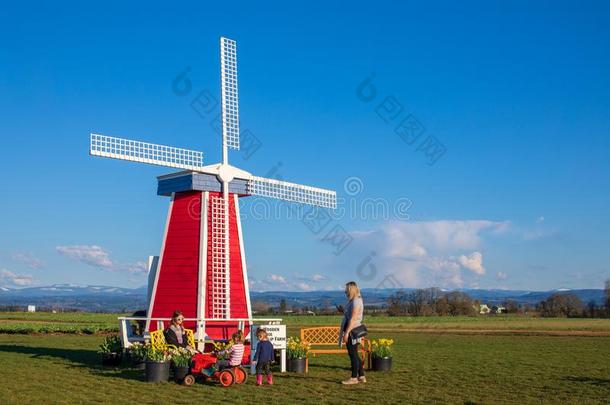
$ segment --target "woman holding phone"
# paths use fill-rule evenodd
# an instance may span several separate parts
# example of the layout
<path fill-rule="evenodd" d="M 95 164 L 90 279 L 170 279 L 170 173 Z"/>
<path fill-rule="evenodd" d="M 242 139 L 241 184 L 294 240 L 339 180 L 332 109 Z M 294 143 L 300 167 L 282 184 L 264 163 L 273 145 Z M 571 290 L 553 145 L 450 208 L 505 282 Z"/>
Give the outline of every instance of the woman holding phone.
<path fill-rule="evenodd" d="M 339 345 L 342 347 L 345 343 L 350 360 L 351 366 L 351 376 L 349 379 L 342 381 L 342 384 L 349 385 L 366 382 L 362 362 L 358 354 L 360 339 L 350 336 L 351 331 L 362 324 L 364 306 L 359 287 L 356 283 L 352 281 L 345 284 L 345 293 L 349 302 L 345 305 L 344 314 L 340 329 L 339 338 L 340 340 Z"/>

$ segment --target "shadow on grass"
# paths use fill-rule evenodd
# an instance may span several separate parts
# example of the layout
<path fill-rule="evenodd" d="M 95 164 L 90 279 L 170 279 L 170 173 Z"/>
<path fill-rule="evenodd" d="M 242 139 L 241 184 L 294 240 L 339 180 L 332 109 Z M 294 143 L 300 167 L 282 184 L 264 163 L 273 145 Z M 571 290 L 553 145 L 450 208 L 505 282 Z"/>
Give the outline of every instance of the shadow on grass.
<path fill-rule="evenodd" d="M 143 370 L 139 370 L 126 368 L 111 368 L 102 366 L 100 356 L 95 350 L 60 348 L 36 347 L 17 345 L 0 345 L 0 352 L 13 353 L 17 353 L 29 355 L 33 358 L 53 358 L 66 360 L 69 362 L 68 367 L 76 367 L 89 369 L 97 375 L 108 377 L 129 379 L 143 381 Z"/>
<path fill-rule="evenodd" d="M 121 367 L 111 368 L 102 366 L 99 354 L 94 350 L 63 348 L 35 347 L 19 345 L 0 345 L 0 352 L 15 353 L 19 353 L 29 355 L 33 358 L 54 358 L 69 361 L 68 367 L 75 367 L 86 368 L 98 376 L 124 379 L 140 381 L 144 381 L 144 371 L 125 367 Z M 310 366 L 318 371 L 325 371 L 342 370 L 348 373 L 349 369 L 348 365 L 309 364 Z M 295 374 L 291 373 L 279 374 L 284 378 L 298 380 L 308 378 L 308 374 Z M 340 379 L 334 378 L 328 378 L 318 375 L 314 376 L 310 376 L 320 381 L 340 384 Z M 207 381 L 205 385 L 218 385 L 211 381 Z"/>
<path fill-rule="evenodd" d="M 144 370 L 125 368 L 118 368 L 114 369 L 108 368 L 96 367 L 92 370 L 94 375 L 103 377 L 125 379 L 137 381 L 144 382 L 145 380 Z"/>
<path fill-rule="evenodd" d="M 19 353 L 29 355 L 35 358 L 44 357 L 53 357 L 67 360 L 80 366 L 93 368 L 101 362 L 99 356 L 94 350 L 56 348 L 40 347 L 35 347 L 19 345 L 0 345 L 0 352 Z"/>
<path fill-rule="evenodd" d="M 564 380 L 575 382 L 585 383 L 588 384 L 608 388 L 610 388 L 610 379 L 600 378 L 581 376 L 569 376 L 564 378 Z"/>

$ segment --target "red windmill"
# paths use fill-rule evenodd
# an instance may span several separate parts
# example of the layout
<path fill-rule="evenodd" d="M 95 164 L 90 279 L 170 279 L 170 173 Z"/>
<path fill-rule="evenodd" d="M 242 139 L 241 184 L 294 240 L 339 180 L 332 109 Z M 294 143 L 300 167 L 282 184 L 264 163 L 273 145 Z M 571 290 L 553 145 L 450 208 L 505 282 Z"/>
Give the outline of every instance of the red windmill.
<path fill-rule="evenodd" d="M 247 272 L 239 210 L 238 197 L 255 195 L 330 208 L 336 208 L 336 195 L 334 191 L 285 182 L 256 176 L 228 164 L 228 148 L 239 149 L 239 130 L 236 41 L 220 37 L 222 129 L 222 163 L 204 166 L 202 152 L 95 134 L 91 134 L 90 147 L 91 155 L 184 169 L 158 178 L 158 194 L 171 197 L 166 226 L 158 262 L 152 266 L 149 281 L 149 300 L 146 330 L 156 330 L 157 324 L 150 319 L 169 318 L 175 309 L 181 309 L 186 318 L 194 319 L 189 326 L 197 328 L 197 340 L 201 343 L 206 335 L 213 339 L 225 339 L 241 324 L 247 329 L 252 321 Z"/>

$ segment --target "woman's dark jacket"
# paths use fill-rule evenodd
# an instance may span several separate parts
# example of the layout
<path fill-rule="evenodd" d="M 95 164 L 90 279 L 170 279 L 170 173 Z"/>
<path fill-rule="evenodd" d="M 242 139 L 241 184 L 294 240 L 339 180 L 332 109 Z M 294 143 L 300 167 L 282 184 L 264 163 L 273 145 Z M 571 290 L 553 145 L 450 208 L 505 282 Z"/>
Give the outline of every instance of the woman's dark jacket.
<path fill-rule="evenodd" d="M 168 328 L 164 330 L 164 334 L 165 340 L 167 344 L 176 346 L 177 347 L 181 347 L 186 348 L 188 344 L 187 339 L 187 337 L 185 333 L 183 333 L 182 338 L 182 344 L 179 343 L 177 337 L 176 333 L 169 327 Z"/>

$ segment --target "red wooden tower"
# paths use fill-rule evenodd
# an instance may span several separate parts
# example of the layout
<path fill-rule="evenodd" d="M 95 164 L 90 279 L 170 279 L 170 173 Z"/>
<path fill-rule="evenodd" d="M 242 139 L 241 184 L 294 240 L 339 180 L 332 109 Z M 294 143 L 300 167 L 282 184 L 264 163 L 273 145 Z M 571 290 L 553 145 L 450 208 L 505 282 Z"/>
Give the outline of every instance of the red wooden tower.
<path fill-rule="evenodd" d="M 177 168 L 183 171 L 158 177 L 158 194 L 171 197 L 161 251 L 157 261 L 153 263 L 149 277 L 149 301 L 146 330 L 157 330 L 157 320 L 169 318 L 174 310 L 180 309 L 189 320 L 186 325 L 195 329 L 198 341 L 203 342 L 204 338 L 227 339 L 240 325 L 247 332 L 252 320 L 244 246 L 239 211 L 239 198 L 251 195 L 267 197 L 328 208 L 336 208 L 336 195 L 334 191 L 255 176 L 228 163 L 228 148 L 239 149 L 239 121 L 236 44 L 232 39 L 220 38 L 222 143 L 222 163 L 204 166 L 202 152 L 95 134 L 91 134 L 90 147 L 91 155 Z"/>

